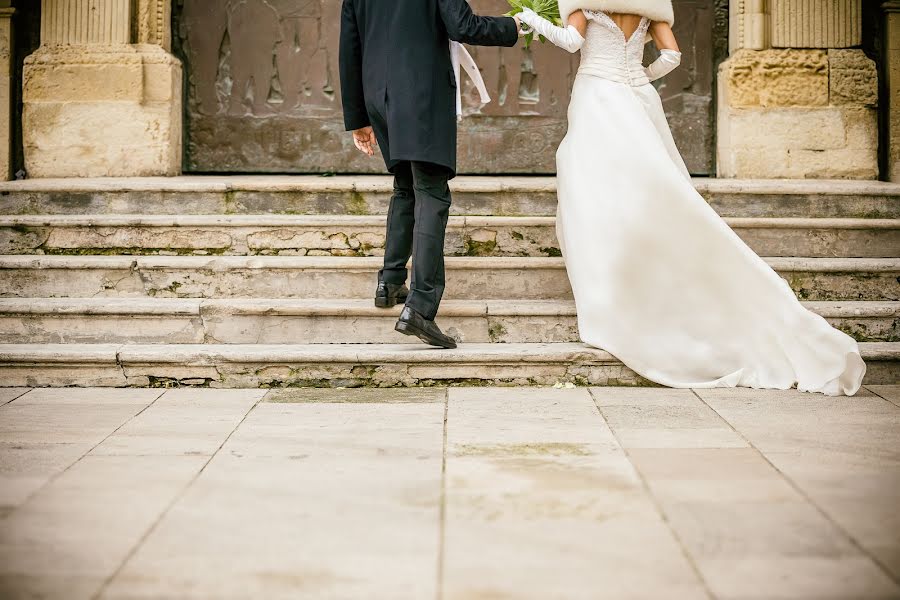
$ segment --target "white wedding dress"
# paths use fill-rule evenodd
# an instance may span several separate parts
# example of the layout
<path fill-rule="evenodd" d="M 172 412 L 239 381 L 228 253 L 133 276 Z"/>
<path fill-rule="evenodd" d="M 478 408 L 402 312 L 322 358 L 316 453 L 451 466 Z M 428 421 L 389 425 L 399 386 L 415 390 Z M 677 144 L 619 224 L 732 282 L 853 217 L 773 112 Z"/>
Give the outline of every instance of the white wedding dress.
<path fill-rule="evenodd" d="M 590 21 L 568 112 L 569 130 L 557 153 L 559 209 L 556 229 L 576 301 L 580 336 L 585 343 L 608 351 L 648 380 L 672 387 L 715 387 L 792 388 L 831 395 L 853 395 L 859 389 L 866 369 L 855 341 L 800 305 L 791 288 L 726 225 L 695 189 L 669 129 L 659 95 L 644 73 L 642 59 L 649 22 L 645 17 L 628 42 L 616 23 L 602 12 L 585 12 Z"/>

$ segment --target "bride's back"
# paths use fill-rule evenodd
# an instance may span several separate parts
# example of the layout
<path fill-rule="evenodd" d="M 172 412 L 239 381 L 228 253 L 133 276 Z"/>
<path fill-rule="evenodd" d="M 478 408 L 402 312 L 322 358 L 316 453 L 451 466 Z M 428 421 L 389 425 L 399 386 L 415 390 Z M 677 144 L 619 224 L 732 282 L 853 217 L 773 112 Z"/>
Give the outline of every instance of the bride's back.
<path fill-rule="evenodd" d="M 607 13 L 608 15 L 616 24 L 628 40 L 631 37 L 641 24 L 642 17 L 638 15 L 622 13 Z"/>

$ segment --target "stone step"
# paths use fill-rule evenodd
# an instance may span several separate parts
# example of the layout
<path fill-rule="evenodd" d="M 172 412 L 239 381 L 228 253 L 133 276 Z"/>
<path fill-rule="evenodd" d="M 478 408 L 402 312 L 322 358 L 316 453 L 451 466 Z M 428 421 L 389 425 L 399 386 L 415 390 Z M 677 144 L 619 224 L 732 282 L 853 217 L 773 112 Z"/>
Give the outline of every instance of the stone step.
<path fill-rule="evenodd" d="M 168 255 L 298 255 L 383 256 L 385 220 L 384 216 L 202 215 L 102 215 L 0 215 L 0 254 L 84 255 L 89 254 Z M 785 257 L 900 257 L 900 219 L 776 218 L 750 218 L 728 217 L 726 221 L 759 255 Z M 509 217 L 460 216 L 449 219 L 446 253 L 453 256 L 560 256 L 553 217 Z"/>
<path fill-rule="evenodd" d="M 89 256 L 0 256 L 0 297 L 168 297 L 191 298 L 328 298 L 365 299 L 372 295 L 381 259 L 365 257 L 315 257 L 233 256 L 211 257 L 175 256 L 171 257 Z M 571 298 L 571 291 L 562 258 L 450 257 L 447 261 L 448 277 L 447 300 L 555 300 Z M 820 258 L 767 258 L 768 263 L 784 277 L 802 300 L 900 300 L 900 259 Z"/>
<path fill-rule="evenodd" d="M 464 344 L 453 351 L 433 349 L 420 344 L 320 345 L 182 345 L 50 344 L 0 345 L 0 385 L 29 387 L 66 386 L 194 386 L 240 388 L 299 386 L 314 387 L 386 387 L 452 385 L 550 385 L 565 381 L 581 385 L 649 385 L 608 353 L 576 343 L 496 344 Z M 900 381 L 900 343 L 876 342 L 859 345 L 868 366 L 865 384 L 893 384 Z"/>
<path fill-rule="evenodd" d="M 391 191 L 391 178 L 378 176 L 323 177 L 319 176 L 188 176 L 171 178 L 38 179 L 0 183 L 0 214 L 317 214 L 350 215 L 386 214 Z M 727 180 L 696 178 L 693 184 L 721 215 L 735 217 L 793 217 L 900 218 L 900 185 L 874 181 L 780 180 Z M 453 213 L 463 215 L 550 216 L 556 211 L 556 186 L 554 177 L 483 177 L 458 177 L 451 184 L 454 194 Z"/>
<path fill-rule="evenodd" d="M 64 343 L 291 344 L 389 343 L 404 339 L 392 329 L 401 307 L 385 310 L 375 308 L 371 300 L 231 299 L 100 298 L 0 298 L 0 343 Z M 449 300 L 442 304 L 438 322 L 448 334 L 465 343 L 503 343 L 578 342 L 575 305 L 568 301 L 481 301 Z M 860 341 L 900 341 L 900 302 L 805 302 L 806 307 Z"/>

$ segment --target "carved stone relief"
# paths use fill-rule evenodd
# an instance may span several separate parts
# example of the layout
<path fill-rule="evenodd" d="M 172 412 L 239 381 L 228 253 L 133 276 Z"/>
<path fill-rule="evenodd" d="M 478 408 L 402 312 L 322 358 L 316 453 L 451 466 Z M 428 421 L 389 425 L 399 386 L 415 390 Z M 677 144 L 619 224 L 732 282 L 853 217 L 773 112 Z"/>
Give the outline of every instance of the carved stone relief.
<path fill-rule="evenodd" d="M 175 0 L 176 53 L 184 59 L 187 75 L 187 169 L 197 172 L 381 172 L 384 164 L 359 155 L 342 126 L 337 60 L 341 0 Z M 566 110 L 579 59 L 551 46 L 534 43 L 531 48 L 472 48 L 494 102 L 482 106 L 469 79 L 462 77 L 466 118 L 460 125 L 459 161 L 461 173 L 554 173 L 555 150 L 566 130 Z M 716 20 L 712 0 L 685 0 L 675 3 L 679 14 L 679 34 L 688 48 L 683 71 L 660 88 L 678 140 L 693 171 L 706 174 L 712 171 L 712 97 L 714 65 L 713 31 Z M 472 7 L 480 14 L 499 14 L 509 9 L 506 0 L 472 0 Z"/>

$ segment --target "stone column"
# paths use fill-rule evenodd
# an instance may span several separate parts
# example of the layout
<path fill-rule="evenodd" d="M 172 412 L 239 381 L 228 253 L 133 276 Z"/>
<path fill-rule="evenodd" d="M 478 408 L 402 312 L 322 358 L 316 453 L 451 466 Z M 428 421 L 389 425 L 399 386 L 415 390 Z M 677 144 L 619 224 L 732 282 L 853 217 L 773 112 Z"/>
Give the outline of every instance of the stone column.
<path fill-rule="evenodd" d="M 182 80 L 180 62 L 167 51 L 170 35 L 167 9 L 157 14 L 158 0 L 42 0 L 41 47 L 26 60 L 23 82 L 23 132 L 26 168 L 30 177 L 72 177 L 177 175 L 181 169 L 181 108 Z M 138 31 L 138 40 L 133 39 L 132 31 Z"/>
<path fill-rule="evenodd" d="M 12 102 L 13 47 L 13 40 L 12 17 L 15 11 L 10 5 L 9 1 L 4 2 L 0 1 L 0 180 L 9 180 L 12 176 L 12 121 L 13 107 Z"/>
<path fill-rule="evenodd" d="M 888 171 L 886 175 L 891 181 L 900 182 L 900 0 L 892 0 L 882 4 L 885 21 L 884 35 L 886 85 L 888 92 L 887 122 L 888 164 Z"/>
<path fill-rule="evenodd" d="M 733 52 L 740 49 L 762 49 L 768 47 L 768 17 L 765 0 L 731 0 L 729 7 L 730 12 L 729 35 L 729 51 Z"/>
<path fill-rule="evenodd" d="M 861 0 L 742 0 L 732 4 L 732 23 L 740 28 L 732 32 L 731 55 L 720 67 L 718 83 L 718 171 L 720 177 L 757 178 L 837 178 L 874 179 L 878 177 L 877 71 L 874 63 L 857 46 L 862 42 Z"/>

